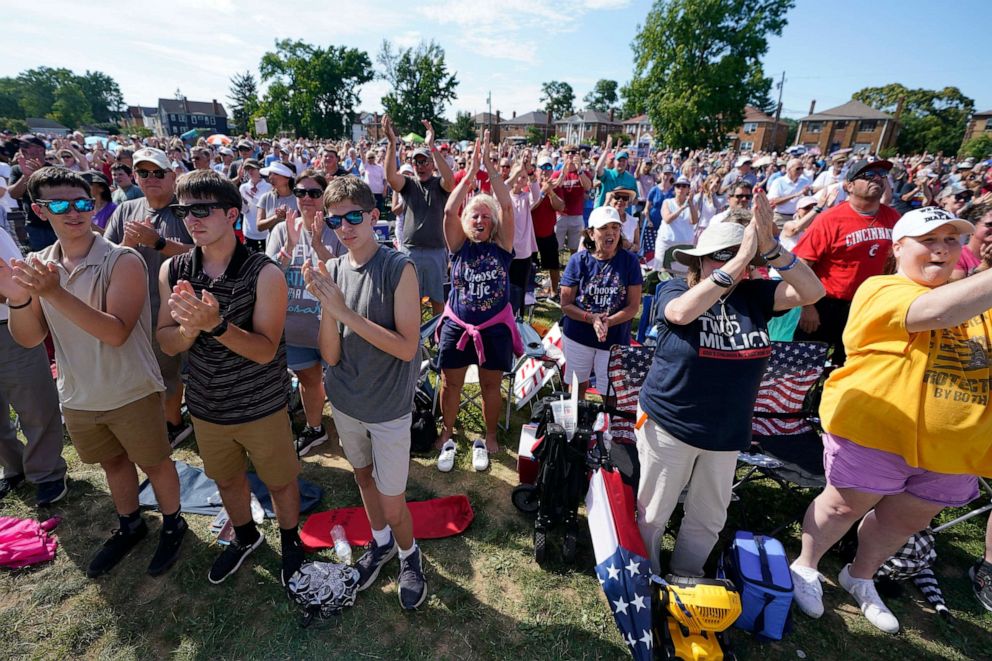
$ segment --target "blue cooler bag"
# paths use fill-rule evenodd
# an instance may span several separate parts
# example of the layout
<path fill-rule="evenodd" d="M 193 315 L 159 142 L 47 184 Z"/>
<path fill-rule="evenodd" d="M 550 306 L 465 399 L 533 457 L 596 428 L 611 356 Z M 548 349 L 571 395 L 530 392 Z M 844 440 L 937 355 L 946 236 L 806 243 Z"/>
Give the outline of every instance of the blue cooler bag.
<path fill-rule="evenodd" d="M 735 627 L 749 631 L 764 639 L 781 640 L 786 632 L 791 631 L 790 607 L 793 599 L 793 585 L 788 561 L 782 544 L 775 538 L 756 534 L 746 531 L 737 531 L 733 542 L 720 559 L 718 576 L 731 579 L 740 593 L 742 613 L 735 623 Z"/>

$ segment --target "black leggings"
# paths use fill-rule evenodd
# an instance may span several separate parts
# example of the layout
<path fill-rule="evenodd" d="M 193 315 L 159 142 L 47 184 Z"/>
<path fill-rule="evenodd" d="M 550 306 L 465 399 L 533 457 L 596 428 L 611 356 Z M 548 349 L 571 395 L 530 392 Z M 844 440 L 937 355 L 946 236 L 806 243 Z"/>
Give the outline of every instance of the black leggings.
<path fill-rule="evenodd" d="M 511 262 L 509 270 L 510 296 L 510 302 L 515 315 L 520 311 L 524 304 L 526 288 L 531 274 L 532 262 L 531 255 L 523 259 L 515 259 Z"/>

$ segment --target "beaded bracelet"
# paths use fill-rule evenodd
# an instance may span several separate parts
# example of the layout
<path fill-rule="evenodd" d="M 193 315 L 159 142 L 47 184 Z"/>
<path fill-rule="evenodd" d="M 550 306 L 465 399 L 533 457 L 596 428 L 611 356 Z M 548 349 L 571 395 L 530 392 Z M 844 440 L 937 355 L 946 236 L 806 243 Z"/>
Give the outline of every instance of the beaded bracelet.
<path fill-rule="evenodd" d="M 797 256 L 793 254 L 792 259 L 786 266 L 777 267 L 773 267 L 779 272 L 786 271 L 793 269 L 798 264 L 799 260 Z"/>

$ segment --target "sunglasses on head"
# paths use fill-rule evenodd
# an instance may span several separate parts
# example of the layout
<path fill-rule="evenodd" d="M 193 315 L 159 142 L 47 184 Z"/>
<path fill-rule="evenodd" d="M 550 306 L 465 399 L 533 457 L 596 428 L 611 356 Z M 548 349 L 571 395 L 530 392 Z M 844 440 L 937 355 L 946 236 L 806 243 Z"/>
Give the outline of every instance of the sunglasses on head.
<path fill-rule="evenodd" d="M 325 215 L 324 220 L 326 225 L 333 230 L 340 228 L 345 220 L 351 225 L 358 225 L 362 223 L 364 219 L 364 215 L 371 210 L 353 210 L 341 215 Z"/>
<path fill-rule="evenodd" d="M 160 169 L 156 169 L 154 170 L 134 170 L 135 174 L 142 179 L 147 179 L 150 175 L 158 179 L 164 179 L 167 171 Z"/>
<path fill-rule="evenodd" d="M 308 197 L 312 199 L 320 199 L 323 195 L 323 191 L 318 188 L 310 188 L 298 187 L 293 189 L 292 194 L 297 198 L 301 198 Z"/>
<path fill-rule="evenodd" d="M 82 198 L 74 200 L 47 200 L 39 199 L 34 202 L 44 207 L 54 215 L 62 215 L 69 212 L 71 206 L 78 212 L 91 212 L 95 207 L 95 200 L 88 198 Z"/>
<path fill-rule="evenodd" d="M 189 214 L 200 219 L 205 218 L 211 214 L 214 209 L 222 209 L 226 210 L 230 206 L 226 204 L 214 202 L 215 203 L 197 203 L 189 205 L 176 204 L 169 207 L 177 219 L 183 221 Z"/>
<path fill-rule="evenodd" d="M 715 261 L 726 262 L 731 260 L 737 255 L 738 249 L 736 248 L 728 248 L 719 250 L 709 255 L 710 258 Z"/>

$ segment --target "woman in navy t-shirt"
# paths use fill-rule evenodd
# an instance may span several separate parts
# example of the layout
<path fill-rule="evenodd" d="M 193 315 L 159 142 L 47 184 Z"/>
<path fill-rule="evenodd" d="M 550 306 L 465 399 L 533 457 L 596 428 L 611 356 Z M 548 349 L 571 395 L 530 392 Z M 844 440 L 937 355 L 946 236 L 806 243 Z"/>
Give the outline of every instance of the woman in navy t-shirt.
<path fill-rule="evenodd" d="M 638 313 L 643 279 L 637 257 L 621 247 L 622 221 L 616 209 L 609 205 L 593 209 L 583 241 L 586 249 L 572 255 L 561 279 L 561 295 L 563 350 L 566 363 L 566 381 L 571 384 L 574 373 L 579 383 L 579 396 L 583 398 L 593 372 L 597 375 L 599 389 L 605 393 L 609 349 L 613 344 L 629 345 L 631 320 Z"/>
<path fill-rule="evenodd" d="M 485 146 L 480 152 L 480 142 L 476 142 L 467 174 L 455 188 L 445 207 L 444 235 L 451 258 L 451 290 L 439 329 L 440 343 L 442 432 L 438 440 L 438 467 L 443 473 L 452 470 L 456 448 L 452 435 L 466 373 L 469 365 L 478 365 L 486 429 L 486 441 L 476 440 L 473 446 L 473 466 L 477 471 L 488 468 L 488 453 L 498 451 L 497 428 L 501 406 L 500 386 L 503 373 L 512 369 L 513 349 L 520 344 L 509 300 L 509 271 L 513 256 L 514 220 L 510 193 L 501 177 L 493 177 L 492 188 L 495 196 L 477 195 L 466 202 L 464 211 L 459 212 L 467 194 L 473 186 L 482 160 L 490 173 L 495 170 L 488 156 L 489 146 L 486 131 Z"/>
<path fill-rule="evenodd" d="M 689 487 L 684 503 L 685 511 L 670 564 L 671 574 L 698 578 L 725 522 L 739 450 L 749 447 L 754 403 L 772 349 L 766 323 L 774 314 L 818 300 L 824 292 L 821 282 L 807 265 L 779 245 L 774 236 L 773 214 L 764 193 L 756 190 L 754 216 L 747 228 L 733 222 L 710 225 L 701 235 L 696 249 L 675 251 L 676 258 L 688 268 L 687 278 L 670 281 L 657 295 L 658 342 L 655 354 L 640 394 L 636 438 L 641 473 L 638 494 L 638 523 L 655 573 L 662 574 L 659 558 L 661 536 L 684 488 Z M 782 274 L 784 281 L 748 280 L 748 268 L 759 253 Z"/>

